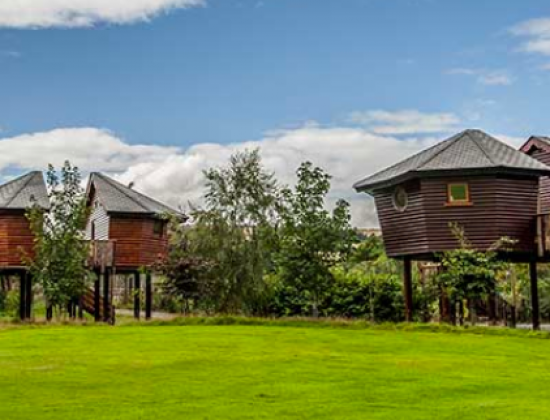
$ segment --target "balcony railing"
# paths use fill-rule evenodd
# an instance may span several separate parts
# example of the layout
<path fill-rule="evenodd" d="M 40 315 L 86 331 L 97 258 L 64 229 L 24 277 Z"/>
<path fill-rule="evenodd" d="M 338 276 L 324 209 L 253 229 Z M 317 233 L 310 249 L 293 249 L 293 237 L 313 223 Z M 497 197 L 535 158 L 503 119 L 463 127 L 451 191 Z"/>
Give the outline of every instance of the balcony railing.
<path fill-rule="evenodd" d="M 110 268 L 114 266 L 115 262 L 116 250 L 116 242 L 107 240 L 90 240 L 89 256 L 88 261 L 88 266 L 93 268 L 100 269 Z"/>

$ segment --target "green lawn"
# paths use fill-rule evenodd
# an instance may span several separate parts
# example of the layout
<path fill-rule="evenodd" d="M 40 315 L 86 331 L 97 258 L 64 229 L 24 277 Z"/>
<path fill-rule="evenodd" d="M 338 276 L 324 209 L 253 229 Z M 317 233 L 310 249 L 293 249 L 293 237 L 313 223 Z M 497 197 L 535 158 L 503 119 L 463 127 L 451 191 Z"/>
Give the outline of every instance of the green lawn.
<path fill-rule="evenodd" d="M 71 420 L 126 419 L 169 420 L 178 419 L 441 419 L 550 419 L 550 340 L 463 334 L 309 328 L 262 326 L 171 326 L 67 327 L 0 329 L 0 420 L 65 419 Z"/>

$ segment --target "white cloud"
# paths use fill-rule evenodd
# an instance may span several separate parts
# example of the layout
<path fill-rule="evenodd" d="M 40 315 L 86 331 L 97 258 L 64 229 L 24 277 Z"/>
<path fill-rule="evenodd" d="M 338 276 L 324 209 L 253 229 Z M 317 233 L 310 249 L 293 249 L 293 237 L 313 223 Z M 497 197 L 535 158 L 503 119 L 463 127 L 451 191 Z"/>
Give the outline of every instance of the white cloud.
<path fill-rule="evenodd" d="M 550 56 L 550 18 L 539 18 L 525 21 L 513 27 L 510 31 L 513 35 L 526 39 L 520 47 L 521 51 L 528 53 L 540 54 Z"/>
<path fill-rule="evenodd" d="M 333 176 L 329 205 L 340 197 L 350 201 L 354 225 L 364 227 L 376 226 L 378 222 L 372 200 L 365 194 L 357 194 L 352 188 L 352 184 L 360 179 L 419 151 L 442 139 L 443 135 L 398 138 L 388 135 L 377 134 L 364 127 L 325 127 L 311 122 L 297 128 L 270 132 L 260 139 L 224 145 L 209 143 L 196 144 L 187 149 L 155 145 L 131 145 L 108 131 L 95 128 L 67 128 L 9 138 L 0 139 L 0 176 L 32 169 L 44 169 L 49 162 L 59 166 L 66 159 L 77 165 L 84 171 L 103 171 L 111 174 L 124 183 L 134 182 L 136 189 L 174 206 L 186 208 L 189 202 L 200 205 L 204 187 L 203 169 L 225 165 L 230 155 L 238 150 L 260 148 L 265 166 L 275 172 L 281 183 L 291 186 L 295 181 L 295 171 L 302 161 L 308 160 L 323 168 Z M 518 147 L 523 139 L 496 136 Z"/>
<path fill-rule="evenodd" d="M 93 128 L 62 128 L 45 132 L 41 132 L 0 139 L 0 171 L 10 168 L 21 169 L 43 169 L 50 163 L 58 166 L 62 164 L 65 159 L 70 159 L 72 163 L 86 170 L 121 171 L 132 165 L 142 162 L 158 162 L 175 153 L 179 152 L 179 148 L 150 145 L 129 145 L 108 130 Z"/>
<path fill-rule="evenodd" d="M 482 85 L 493 86 L 507 86 L 513 84 L 514 80 L 512 76 L 508 72 L 504 70 L 489 70 L 483 69 L 461 68 L 455 68 L 445 72 L 450 75 L 456 75 L 471 76 L 476 77 L 476 81 Z"/>
<path fill-rule="evenodd" d="M 375 134 L 363 128 L 336 127 L 326 128 L 314 123 L 309 123 L 299 128 L 269 132 L 263 139 L 225 145 L 206 143 L 197 144 L 185 150 L 179 148 L 154 145 L 132 145 L 117 137 L 109 131 L 95 128 L 65 128 L 8 138 L 0 139 L 0 176 L 7 171 L 11 173 L 34 169 L 45 169 L 48 163 L 60 165 L 67 159 L 85 171 L 106 171 L 125 183 L 134 182 L 137 189 L 175 206 L 186 206 L 189 202 L 200 204 L 204 183 L 202 171 L 210 167 L 224 165 L 231 154 L 238 150 L 260 148 L 265 165 L 271 170 L 275 171 L 280 182 L 291 186 L 295 182 L 294 172 L 302 161 L 309 160 L 328 171 L 333 177 L 330 204 L 338 198 L 344 198 L 351 202 L 354 224 L 361 226 L 375 226 L 377 222 L 372 201 L 364 194 L 357 194 L 352 188 L 353 183 L 366 175 L 393 163 L 433 143 L 434 139 L 412 139 L 403 140 Z"/>
<path fill-rule="evenodd" d="M 479 83 L 490 86 L 507 86 L 513 84 L 513 79 L 509 75 L 504 72 L 492 72 L 480 75 L 478 79 Z"/>
<path fill-rule="evenodd" d="M 388 111 L 381 110 L 376 110 L 372 111 L 356 112 L 351 114 L 350 121 L 363 125 L 376 134 L 393 135 L 436 133 L 448 132 L 454 130 L 460 121 L 459 117 L 451 113 L 423 113 L 416 110 Z"/>
<path fill-rule="evenodd" d="M 100 23 L 127 24 L 142 21 L 146 21 L 162 13 L 166 13 L 172 10 L 199 6 L 204 5 L 206 0 L 0 0 L 0 28 L 38 28 L 61 27 L 88 27 Z"/>

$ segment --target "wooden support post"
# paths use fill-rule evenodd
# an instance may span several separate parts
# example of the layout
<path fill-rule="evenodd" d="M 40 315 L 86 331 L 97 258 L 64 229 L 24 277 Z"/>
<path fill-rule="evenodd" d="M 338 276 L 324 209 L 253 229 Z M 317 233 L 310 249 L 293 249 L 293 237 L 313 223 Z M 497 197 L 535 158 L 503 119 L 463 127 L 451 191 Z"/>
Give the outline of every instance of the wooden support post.
<path fill-rule="evenodd" d="M 530 279 L 531 287 L 531 296 L 532 318 L 532 324 L 534 330 L 540 330 L 540 312 L 539 307 L 538 286 L 538 282 L 537 263 L 535 259 L 529 262 Z"/>
<path fill-rule="evenodd" d="M 27 283 L 26 278 L 26 273 L 23 271 L 19 273 L 20 281 L 20 298 L 19 313 L 19 317 L 22 321 L 26 319 L 26 297 L 27 299 L 26 287 Z"/>
<path fill-rule="evenodd" d="M 78 298 L 78 316 L 79 320 L 83 320 L 84 316 L 83 309 L 83 299 L 82 296 L 79 300 Z"/>
<path fill-rule="evenodd" d="M 100 272 L 98 271 L 96 275 L 96 279 L 94 283 L 94 317 L 96 322 L 102 321 L 101 320 L 101 314 L 100 307 L 101 309 L 100 288 Z"/>
<path fill-rule="evenodd" d="M 460 326 L 464 326 L 464 302 L 461 298 L 460 301 L 458 303 L 459 324 Z"/>
<path fill-rule="evenodd" d="M 410 257 L 404 257 L 404 285 L 405 309 L 405 316 L 407 322 L 413 322 L 413 312 L 412 279 L 412 261 Z"/>
<path fill-rule="evenodd" d="M 151 319 L 152 307 L 152 280 L 151 273 L 147 272 L 146 276 L 145 295 L 145 316 L 146 320 L 150 320 Z"/>
<path fill-rule="evenodd" d="M 30 272 L 26 272 L 25 274 L 26 282 L 26 297 L 25 308 L 26 312 L 25 314 L 27 319 L 31 319 L 32 315 L 33 293 L 33 281 L 32 276 Z"/>
<path fill-rule="evenodd" d="M 489 325 L 495 326 L 497 323 L 497 300 L 496 291 L 492 289 L 489 293 L 487 300 L 488 311 Z"/>
<path fill-rule="evenodd" d="M 134 272 L 134 285 L 133 290 L 134 298 L 133 296 L 134 308 L 134 318 L 139 320 L 140 318 L 141 306 L 141 280 L 139 271 Z"/>
<path fill-rule="evenodd" d="M 103 322 L 109 322 L 111 317 L 110 312 L 110 272 L 107 268 L 103 275 Z"/>

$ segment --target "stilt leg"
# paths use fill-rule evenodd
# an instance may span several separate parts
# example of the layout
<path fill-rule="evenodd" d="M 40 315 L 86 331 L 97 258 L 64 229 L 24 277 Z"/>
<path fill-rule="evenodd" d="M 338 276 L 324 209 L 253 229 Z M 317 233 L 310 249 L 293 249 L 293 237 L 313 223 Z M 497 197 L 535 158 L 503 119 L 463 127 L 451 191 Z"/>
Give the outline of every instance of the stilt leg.
<path fill-rule="evenodd" d="M 101 274 L 98 270 L 96 279 L 94 283 L 94 306 L 95 312 L 94 317 L 96 322 L 102 321 L 101 320 L 101 309 L 100 288 L 100 278 Z"/>
<path fill-rule="evenodd" d="M 139 320 L 140 318 L 141 306 L 141 281 L 140 274 L 137 270 L 134 274 L 134 284 L 133 291 L 134 295 L 133 299 L 134 305 L 134 318 Z"/>
<path fill-rule="evenodd" d="M 412 262 L 410 257 L 404 257 L 404 285 L 405 309 L 405 316 L 407 322 L 412 322 L 413 318 L 413 308 L 412 285 Z"/>
<path fill-rule="evenodd" d="M 531 291 L 532 320 L 533 330 L 540 330 L 540 312 L 539 308 L 538 285 L 538 280 L 537 265 L 536 261 L 530 261 L 529 266 L 530 275 Z"/>
<path fill-rule="evenodd" d="M 26 278 L 26 274 L 25 272 L 21 272 L 19 273 L 20 279 L 20 298 L 19 317 L 22 321 L 26 319 L 26 302 L 27 294 L 26 289 L 27 283 Z"/>
<path fill-rule="evenodd" d="M 151 319 L 152 307 L 152 281 L 151 274 L 148 272 L 146 275 L 146 280 L 145 301 L 145 314 L 146 320 L 150 320 Z"/>
<path fill-rule="evenodd" d="M 30 272 L 26 272 L 25 276 L 26 278 L 26 298 L 25 309 L 26 313 L 25 314 L 27 319 L 31 319 L 32 312 L 33 296 L 33 281 L 32 276 Z"/>
<path fill-rule="evenodd" d="M 104 273 L 103 284 L 103 311 L 104 309 L 103 318 L 103 322 L 109 322 L 111 318 L 110 311 L 110 271 L 106 269 Z"/>

